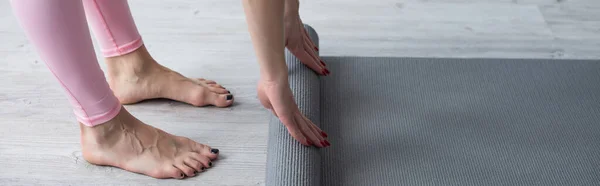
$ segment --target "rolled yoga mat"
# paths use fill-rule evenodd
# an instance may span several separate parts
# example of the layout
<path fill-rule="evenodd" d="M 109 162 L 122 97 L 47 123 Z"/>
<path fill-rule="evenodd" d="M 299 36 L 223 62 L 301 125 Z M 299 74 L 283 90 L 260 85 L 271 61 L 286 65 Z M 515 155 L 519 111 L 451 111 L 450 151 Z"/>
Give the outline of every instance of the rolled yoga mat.
<path fill-rule="evenodd" d="M 268 150 L 267 185 L 338 185 L 342 186 L 367 185 L 590 185 L 600 185 L 600 61 L 594 60 L 496 59 L 454 59 L 359 57 L 323 57 L 332 75 L 319 78 L 292 58 L 288 58 L 292 90 L 304 113 L 308 113 L 312 120 L 328 133 L 332 146 L 322 149 L 304 147 L 290 137 L 276 118 L 272 119 Z"/>
<path fill-rule="evenodd" d="M 308 148 L 296 142 L 288 133 L 286 129 L 276 116 L 271 115 L 269 126 L 269 137 L 268 141 L 266 185 L 281 186 L 291 185 L 296 186 L 311 186 L 320 185 L 320 173 L 321 168 L 319 150 L 314 148 Z M 288 65 L 289 82 L 295 98 L 301 112 L 318 126 L 321 127 L 319 124 L 320 118 L 320 99 L 319 77 L 313 71 L 306 67 L 286 49 L 285 53 L 287 67 Z M 318 46 L 318 36 L 312 27 L 305 25 L 305 28 L 316 46 Z"/>

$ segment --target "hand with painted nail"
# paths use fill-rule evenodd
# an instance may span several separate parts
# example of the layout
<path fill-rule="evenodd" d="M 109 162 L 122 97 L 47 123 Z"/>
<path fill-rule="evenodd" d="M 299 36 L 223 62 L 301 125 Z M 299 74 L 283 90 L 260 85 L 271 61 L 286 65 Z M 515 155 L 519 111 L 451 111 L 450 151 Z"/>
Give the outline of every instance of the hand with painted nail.
<path fill-rule="evenodd" d="M 276 81 L 268 81 L 260 80 L 257 88 L 259 99 L 265 108 L 270 109 L 280 120 L 285 126 L 290 134 L 303 145 L 320 147 L 321 148 L 331 146 L 327 139 L 326 141 L 327 134 L 324 132 L 299 111 L 298 107 L 293 98 L 293 96 L 287 80 L 278 82 Z"/>
<path fill-rule="evenodd" d="M 255 51 L 257 55 L 260 68 L 261 79 L 258 84 L 257 90 L 259 99 L 263 105 L 274 113 L 287 128 L 290 134 L 301 143 L 305 145 L 321 147 L 329 146 L 329 142 L 325 138 L 327 135 L 323 132 L 299 111 L 298 107 L 293 98 L 293 95 L 288 82 L 288 75 L 284 52 L 284 10 L 284 4 L 288 4 L 288 2 L 275 0 L 269 1 L 262 1 L 244 0 L 243 4 L 250 34 Z M 304 58 L 297 55 L 303 62 L 307 62 L 307 56 L 309 55 L 304 47 L 306 43 L 299 44 L 298 41 L 311 41 L 303 39 L 290 39 L 289 48 L 296 52 L 304 51 Z M 296 23 L 300 23 L 298 29 L 297 33 L 292 32 L 296 38 L 308 38 L 303 28 L 299 18 Z"/>
<path fill-rule="evenodd" d="M 318 49 L 312 41 L 304 28 L 304 25 L 300 18 L 298 10 L 299 6 L 298 0 L 286 0 L 285 9 L 284 23 L 285 37 L 285 44 L 286 48 L 304 64 L 310 68 L 318 74 L 323 75 L 327 75 L 330 73 L 325 64 L 320 58 L 317 53 Z"/>

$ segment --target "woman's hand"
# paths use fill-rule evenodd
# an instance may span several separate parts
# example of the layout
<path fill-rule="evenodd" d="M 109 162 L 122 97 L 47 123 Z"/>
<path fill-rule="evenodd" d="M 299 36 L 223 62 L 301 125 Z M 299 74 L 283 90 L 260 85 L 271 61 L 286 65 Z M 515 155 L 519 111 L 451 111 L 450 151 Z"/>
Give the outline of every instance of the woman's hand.
<path fill-rule="evenodd" d="M 317 54 L 318 49 L 312 41 L 304 28 L 304 25 L 300 18 L 298 10 L 299 5 L 297 0 L 286 0 L 284 17 L 285 39 L 285 45 L 290 52 L 295 56 L 304 64 L 320 75 L 327 75 L 330 73 L 325 64 L 320 58 Z"/>
<path fill-rule="evenodd" d="M 287 80 L 282 80 L 281 82 L 260 80 L 257 88 L 259 100 L 265 108 L 270 109 L 280 120 L 285 126 L 290 134 L 298 141 L 304 145 L 311 146 L 313 145 L 319 147 L 326 147 L 331 144 L 326 140 L 327 134 L 319 128 L 300 112 L 296 103 L 295 102 Z"/>
<path fill-rule="evenodd" d="M 284 3 L 288 3 L 281 0 L 244 0 L 243 3 L 249 30 L 253 45 L 259 62 L 261 78 L 258 85 L 258 95 L 262 104 L 273 112 L 287 128 L 290 134 L 301 143 L 305 145 L 314 145 L 318 147 L 324 147 L 329 146 L 329 142 L 323 138 L 328 136 L 317 127 L 299 111 L 288 83 L 288 75 L 284 52 L 285 47 L 284 38 Z M 311 41 L 309 40 L 301 39 L 307 36 L 305 32 L 298 32 L 290 35 L 297 39 L 289 39 L 295 43 L 293 50 L 297 52 L 304 50 L 304 47 L 300 48 L 300 43 L 307 44 L 299 41 Z M 297 30 L 305 31 L 301 25 Z M 295 23 L 302 25 L 299 19 Z"/>

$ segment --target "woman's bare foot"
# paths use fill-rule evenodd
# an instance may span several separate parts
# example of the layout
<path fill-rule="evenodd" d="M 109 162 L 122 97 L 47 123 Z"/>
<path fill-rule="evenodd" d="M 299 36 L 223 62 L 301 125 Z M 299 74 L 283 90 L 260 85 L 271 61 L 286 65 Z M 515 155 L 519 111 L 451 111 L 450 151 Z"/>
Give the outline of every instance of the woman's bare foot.
<path fill-rule="evenodd" d="M 180 179 L 186 177 L 194 176 L 199 173 L 212 166 L 212 161 L 217 159 L 219 151 L 208 146 L 193 141 L 184 137 L 175 136 L 141 122 L 122 108 L 119 114 L 114 118 L 106 123 L 91 127 L 80 124 L 81 132 L 81 140 L 83 156 L 87 161 L 93 164 L 118 167 L 128 171 L 147 175 L 156 178 L 175 178 Z"/>
<path fill-rule="evenodd" d="M 144 100 L 158 98 L 165 98 L 184 102 L 196 106 L 214 105 L 220 107 L 226 107 L 231 105 L 234 101 L 233 97 L 229 91 L 215 82 L 210 80 L 188 78 L 157 63 L 150 55 L 144 46 L 142 46 L 134 52 L 116 57 L 107 58 L 106 61 L 108 68 L 108 81 L 111 88 L 116 96 L 122 104 L 133 104 Z"/>

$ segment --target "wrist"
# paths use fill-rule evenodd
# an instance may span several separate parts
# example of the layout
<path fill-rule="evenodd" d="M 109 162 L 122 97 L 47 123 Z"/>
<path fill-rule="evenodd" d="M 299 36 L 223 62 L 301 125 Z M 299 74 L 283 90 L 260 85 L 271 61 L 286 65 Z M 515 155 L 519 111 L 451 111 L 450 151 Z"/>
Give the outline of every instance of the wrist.
<path fill-rule="evenodd" d="M 267 50 L 267 52 L 259 52 L 258 58 L 259 62 L 260 72 L 260 78 L 264 80 L 275 81 L 283 81 L 283 80 L 287 81 L 288 69 L 287 65 L 285 61 L 285 57 L 283 49 L 276 51 L 271 50 Z"/>
<path fill-rule="evenodd" d="M 294 18 L 299 17 L 299 1 L 297 0 L 285 0 L 284 13 L 284 19 L 290 19 Z"/>
<path fill-rule="evenodd" d="M 260 76 L 260 81 L 266 83 L 281 83 L 283 82 L 288 83 L 288 77 L 287 68 L 283 68 L 285 69 L 261 69 Z"/>

